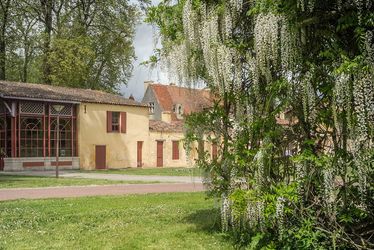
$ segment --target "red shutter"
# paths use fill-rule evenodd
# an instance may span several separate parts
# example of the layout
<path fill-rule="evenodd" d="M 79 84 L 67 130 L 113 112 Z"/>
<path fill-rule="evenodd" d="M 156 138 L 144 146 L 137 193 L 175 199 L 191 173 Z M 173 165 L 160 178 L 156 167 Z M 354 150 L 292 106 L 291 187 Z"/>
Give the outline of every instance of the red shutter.
<path fill-rule="evenodd" d="M 112 113 L 111 111 L 107 111 L 107 132 L 112 132 Z"/>
<path fill-rule="evenodd" d="M 120 117 L 121 121 L 120 125 L 121 127 L 120 129 L 121 133 L 126 133 L 127 131 L 127 113 L 125 112 L 121 112 Z"/>
<path fill-rule="evenodd" d="M 173 141 L 172 144 L 172 159 L 174 160 L 178 160 L 179 158 L 179 141 Z"/>

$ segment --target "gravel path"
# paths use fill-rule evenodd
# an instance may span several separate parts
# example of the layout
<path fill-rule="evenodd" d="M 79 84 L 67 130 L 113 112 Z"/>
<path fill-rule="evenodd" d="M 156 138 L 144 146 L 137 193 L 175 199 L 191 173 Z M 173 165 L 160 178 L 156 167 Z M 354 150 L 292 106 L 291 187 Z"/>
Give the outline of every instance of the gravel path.
<path fill-rule="evenodd" d="M 22 188 L 0 189 L 0 201 L 23 199 L 32 199 L 55 198 L 80 197 L 91 196 L 116 195 L 135 194 L 157 193 L 178 192 L 195 192 L 204 191 L 204 186 L 200 183 L 166 183 L 162 184 L 134 184 L 112 185 L 88 186 L 51 187 L 43 188 Z"/>
<path fill-rule="evenodd" d="M 167 176 L 145 175 L 135 175 L 113 174 L 87 173 L 75 172 L 71 171 L 60 171 L 60 177 L 73 178 L 99 179 L 119 181 L 145 181 L 156 182 L 179 183 L 202 183 L 202 177 L 182 176 Z M 12 175 L 35 176 L 51 176 L 51 177 L 55 176 L 55 171 L 25 171 L 23 172 L 1 172 L 1 174 Z"/>

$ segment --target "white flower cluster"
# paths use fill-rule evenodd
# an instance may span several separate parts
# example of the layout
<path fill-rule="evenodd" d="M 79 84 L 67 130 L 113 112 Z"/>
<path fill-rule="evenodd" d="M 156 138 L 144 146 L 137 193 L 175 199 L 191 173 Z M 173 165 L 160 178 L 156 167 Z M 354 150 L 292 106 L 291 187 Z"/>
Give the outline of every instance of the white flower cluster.
<path fill-rule="evenodd" d="M 260 187 L 264 184 L 265 180 L 264 171 L 265 171 L 264 158 L 264 149 L 261 148 L 256 154 L 254 158 L 254 163 L 255 161 L 257 166 L 257 170 L 255 173 L 256 184 L 259 188 Z"/>
<path fill-rule="evenodd" d="M 187 38 L 186 41 L 188 41 L 192 44 L 195 44 L 196 42 L 195 26 L 197 17 L 196 18 L 196 13 L 193 11 L 192 0 L 187 0 L 184 5 L 183 10 L 183 29 L 185 37 Z"/>
<path fill-rule="evenodd" d="M 185 43 L 181 43 L 181 44 L 173 46 L 168 53 L 161 58 L 162 62 L 166 67 L 170 76 L 177 77 L 178 82 L 183 83 L 188 83 L 189 81 L 189 77 L 188 79 L 189 72 L 193 70 L 194 69 L 189 68 L 188 61 L 187 53 L 188 53 Z"/>
<path fill-rule="evenodd" d="M 358 140 L 364 142 L 371 139 L 369 138 L 373 136 L 369 134 L 369 128 L 373 126 L 374 122 L 374 85 L 373 76 L 367 73 L 363 73 L 363 74 L 357 77 L 354 82 L 353 92 L 355 108 L 355 112 L 357 117 L 357 126 Z"/>
<path fill-rule="evenodd" d="M 284 222 L 285 218 L 284 213 L 284 209 L 285 199 L 282 197 L 278 197 L 276 203 L 276 216 L 278 228 L 278 232 L 280 239 L 282 239 L 284 234 L 285 227 L 284 226 Z"/>
<path fill-rule="evenodd" d="M 260 226 L 260 228 L 262 227 L 264 208 L 264 202 L 260 201 L 256 201 L 258 202 L 248 202 L 247 207 L 246 219 L 250 227 L 253 228 L 257 226 Z"/>
<path fill-rule="evenodd" d="M 307 11 L 312 12 L 314 10 L 315 4 L 315 0 L 297 0 L 297 4 L 298 8 L 299 8 L 303 11 L 309 10 Z"/>
<path fill-rule="evenodd" d="M 256 62 L 257 70 L 266 77 L 267 81 L 271 81 L 271 73 L 270 68 L 280 66 L 285 76 L 290 69 L 296 64 L 296 42 L 294 34 L 290 31 L 287 19 L 281 15 L 270 13 L 261 13 L 255 18 L 254 33 L 254 48 L 256 55 Z"/>
<path fill-rule="evenodd" d="M 312 70 L 307 72 L 302 80 L 303 94 L 302 99 L 303 97 L 303 103 L 304 115 L 305 121 L 309 121 L 310 123 L 314 124 L 316 117 L 316 96 L 312 83 L 313 73 L 313 69 L 310 69 Z"/>
<path fill-rule="evenodd" d="M 368 183 L 367 182 L 368 172 L 368 168 L 373 166 L 373 162 L 370 162 L 368 155 L 363 152 L 358 152 L 355 156 L 355 164 L 357 168 L 358 183 L 359 185 L 358 186 L 360 197 L 361 206 L 364 208 L 366 207 L 366 199 Z"/>
<path fill-rule="evenodd" d="M 222 194 L 222 198 L 221 215 L 221 224 L 222 230 L 223 232 L 227 232 L 229 228 L 230 221 L 231 215 L 231 206 L 230 201 L 227 195 L 226 194 Z"/>
<path fill-rule="evenodd" d="M 335 176 L 333 172 L 333 169 L 329 168 L 331 169 L 325 169 L 323 172 L 324 185 L 322 186 L 324 187 L 323 192 L 323 196 L 326 208 L 329 215 L 331 221 L 335 221 L 336 217 L 336 205 L 335 201 L 336 199 L 334 182 L 334 178 Z"/>
<path fill-rule="evenodd" d="M 243 0 L 231 0 L 227 1 L 229 2 L 231 7 L 235 12 L 240 13 L 242 11 L 243 7 Z"/>
<path fill-rule="evenodd" d="M 372 31 L 367 31 L 366 33 L 365 42 L 365 46 L 366 56 L 368 63 L 374 66 L 374 36 Z"/>
<path fill-rule="evenodd" d="M 298 185 L 298 193 L 300 198 L 303 199 L 304 197 L 305 190 L 304 187 L 304 181 L 306 174 L 306 169 L 305 164 L 301 163 L 297 163 L 295 166 L 295 178 Z"/>
<path fill-rule="evenodd" d="M 356 6 L 358 13 L 358 19 L 360 24 L 361 24 L 362 18 L 362 13 L 365 8 L 369 10 L 372 5 L 372 0 L 354 0 L 354 2 Z"/>
<path fill-rule="evenodd" d="M 340 125 L 337 116 L 337 112 L 345 110 L 347 115 L 347 123 L 349 128 L 351 129 L 352 127 L 351 117 L 352 109 L 351 94 L 351 90 L 349 84 L 350 79 L 350 75 L 344 73 L 339 75 L 336 78 L 335 86 L 333 91 L 334 93 L 334 105 L 333 109 L 334 121 L 335 126 L 338 132 L 340 132 Z"/>

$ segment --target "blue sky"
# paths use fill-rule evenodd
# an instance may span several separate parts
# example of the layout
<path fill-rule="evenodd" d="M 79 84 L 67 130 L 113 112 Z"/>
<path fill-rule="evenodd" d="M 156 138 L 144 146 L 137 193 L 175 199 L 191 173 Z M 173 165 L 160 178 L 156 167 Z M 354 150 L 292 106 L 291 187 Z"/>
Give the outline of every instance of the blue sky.
<path fill-rule="evenodd" d="M 130 93 L 134 96 L 136 100 L 141 101 L 144 93 L 144 81 L 151 80 L 167 84 L 170 83 L 166 73 L 161 71 L 160 69 L 156 69 L 152 71 L 147 67 L 140 65 L 141 62 L 148 60 L 156 46 L 154 41 L 155 31 L 156 33 L 155 27 L 142 22 L 136 26 L 136 32 L 134 40 L 134 44 L 135 52 L 137 59 L 133 63 L 133 71 L 132 76 L 127 86 L 122 86 L 121 92 L 125 97 L 129 97 Z M 158 4 L 161 0 L 152 0 L 152 4 Z"/>

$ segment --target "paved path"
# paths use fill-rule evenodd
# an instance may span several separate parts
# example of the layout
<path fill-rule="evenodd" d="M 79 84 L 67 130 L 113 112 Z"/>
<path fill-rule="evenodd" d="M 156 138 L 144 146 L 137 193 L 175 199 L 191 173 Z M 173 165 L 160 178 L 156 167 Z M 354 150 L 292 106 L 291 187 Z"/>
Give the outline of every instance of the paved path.
<path fill-rule="evenodd" d="M 60 171 L 60 177 L 73 178 L 100 179 L 110 180 L 127 181 L 143 181 L 158 182 L 181 183 L 202 183 L 202 177 L 182 176 L 167 176 L 145 175 L 135 175 L 113 174 L 89 173 L 85 173 L 74 171 Z M 23 172 L 1 172 L 1 174 L 12 175 L 35 176 L 51 176 L 51 177 L 55 176 L 55 171 L 25 171 Z"/>
<path fill-rule="evenodd" d="M 179 192 L 195 192 L 204 191 L 203 185 L 199 183 L 167 183 L 162 184 L 134 184 L 112 185 L 88 186 L 53 187 L 43 188 L 22 188 L 0 189 L 0 201 L 22 199 L 32 199 L 55 198 L 77 197 L 94 196 L 114 195 L 137 194 L 156 193 Z"/>

